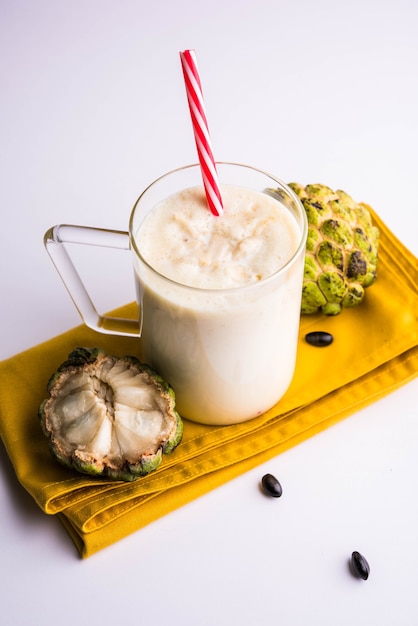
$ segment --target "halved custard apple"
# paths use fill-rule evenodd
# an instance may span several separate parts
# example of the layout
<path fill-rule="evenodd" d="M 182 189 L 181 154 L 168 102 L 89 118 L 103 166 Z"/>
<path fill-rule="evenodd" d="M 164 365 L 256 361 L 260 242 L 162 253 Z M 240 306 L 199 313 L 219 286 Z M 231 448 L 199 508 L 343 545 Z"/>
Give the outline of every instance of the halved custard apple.
<path fill-rule="evenodd" d="M 164 454 L 170 454 L 181 441 L 183 430 L 182 420 L 175 408 L 175 396 L 171 387 L 153 370 L 133 356 L 117 357 L 107 354 L 99 348 L 78 348 L 69 354 L 68 358 L 51 377 L 47 386 L 48 396 L 39 407 L 39 416 L 44 433 L 49 439 L 50 448 L 54 456 L 64 465 L 83 473 L 102 476 L 115 480 L 132 481 L 153 471 L 161 464 Z"/>

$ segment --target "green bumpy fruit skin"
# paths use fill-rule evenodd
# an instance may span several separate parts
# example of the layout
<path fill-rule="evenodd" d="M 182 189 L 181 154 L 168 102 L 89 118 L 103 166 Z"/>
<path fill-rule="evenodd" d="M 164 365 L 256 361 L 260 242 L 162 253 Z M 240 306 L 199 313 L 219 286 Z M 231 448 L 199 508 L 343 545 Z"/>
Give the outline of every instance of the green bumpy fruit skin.
<path fill-rule="evenodd" d="M 65 467 L 74 469 L 81 473 L 117 481 L 133 481 L 156 470 L 162 462 L 164 455 L 171 454 L 182 440 L 183 430 L 183 422 L 175 407 L 175 395 L 173 389 L 158 373 L 135 357 L 127 356 L 119 358 L 106 354 L 99 348 L 78 347 L 69 354 L 67 358 L 51 376 L 47 384 L 48 397 L 43 400 L 39 407 L 38 415 L 43 432 L 48 439 L 51 453 Z M 144 452 L 136 454 L 131 451 L 125 459 L 123 452 L 116 459 L 101 452 L 85 451 L 86 446 L 65 439 L 62 427 L 67 415 L 70 434 L 72 424 L 89 414 L 73 402 L 62 409 L 68 397 L 70 402 L 75 393 L 82 394 L 88 386 L 88 400 L 92 401 L 97 389 L 108 390 L 97 402 L 102 404 L 101 416 L 106 412 L 106 417 L 102 419 L 117 420 L 116 401 L 117 397 L 110 385 L 102 380 L 113 368 L 118 369 L 112 384 L 116 388 L 126 372 L 128 384 L 135 376 L 152 396 L 154 400 L 154 413 L 163 414 L 162 421 L 165 427 L 164 433 Z M 72 381 L 77 381 L 78 376 L 83 384 L 72 386 Z M 108 406 L 107 412 L 102 409 L 106 402 Z M 69 385 L 67 394 L 65 385 Z M 147 411 L 148 405 L 142 410 Z"/>
<path fill-rule="evenodd" d="M 303 203 L 308 220 L 308 232 L 306 248 L 301 310 L 301 314 L 312 314 L 321 312 L 327 315 L 338 315 L 343 309 L 356 307 L 363 301 L 365 290 L 375 282 L 377 275 L 379 231 L 372 223 L 370 212 L 364 204 L 358 204 L 346 193 L 340 190 L 334 191 L 325 185 L 317 184 L 302 185 L 298 183 L 288 183 L 290 187 Z"/>

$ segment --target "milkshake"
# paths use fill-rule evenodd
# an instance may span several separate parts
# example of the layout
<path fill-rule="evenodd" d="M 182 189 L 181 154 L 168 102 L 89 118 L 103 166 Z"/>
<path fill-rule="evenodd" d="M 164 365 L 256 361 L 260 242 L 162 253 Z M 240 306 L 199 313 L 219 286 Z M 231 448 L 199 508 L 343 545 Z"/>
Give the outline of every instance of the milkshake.
<path fill-rule="evenodd" d="M 140 213 L 141 196 L 131 215 L 130 233 L 141 318 L 141 357 L 167 380 L 175 391 L 178 411 L 187 419 L 208 424 L 228 425 L 254 418 L 273 406 L 284 394 L 292 379 L 295 365 L 301 294 L 306 223 L 303 210 L 292 196 L 282 201 L 264 190 L 273 183 L 265 174 L 252 170 L 261 179 L 251 186 L 235 183 L 251 179 L 244 166 L 229 165 L 229 169 L 242 168 L 239 176 L 232 176 L 232 184 L 220 184 L 225 214 L 215 218 L 208 209 L 203 188 L 199 185 L 187 186 L 158 200 L 152 185 L 144 194 L 149 196 L 145 210 Z"/>

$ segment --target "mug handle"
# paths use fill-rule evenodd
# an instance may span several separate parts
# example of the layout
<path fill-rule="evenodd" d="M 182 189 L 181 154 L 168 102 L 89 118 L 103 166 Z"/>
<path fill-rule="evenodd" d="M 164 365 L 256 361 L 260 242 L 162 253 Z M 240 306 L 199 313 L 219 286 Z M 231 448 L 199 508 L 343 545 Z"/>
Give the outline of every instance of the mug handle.
<path fill-rule="evenodd" d="M 128 232 L 65 224 L 52 226 L 44 235 L 44 245 L 73 302 L 85 324 L 92 329 L 105 334 L 141 337 L 140 329 L 141 325 L 138 320 L 119 318 L 101 315 L 97 310 L 80 277 L 65 245 L 67 243 L 113 248 L 130 251 L 129 236 Z"/>

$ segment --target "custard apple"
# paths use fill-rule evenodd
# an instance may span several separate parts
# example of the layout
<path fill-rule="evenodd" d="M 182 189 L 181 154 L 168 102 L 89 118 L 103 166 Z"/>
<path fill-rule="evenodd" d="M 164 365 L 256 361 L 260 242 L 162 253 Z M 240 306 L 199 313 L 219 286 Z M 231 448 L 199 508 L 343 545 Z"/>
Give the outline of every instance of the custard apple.
<path fill-rule="evenodd" d="M 47 385 L 48 395 L 39 408 L 39 415 L 42 428 L 49 441 L 51 452 L 62 464 L 83 473 L 103 476 L 115 480 L 132 481 L 155 470 L 161 463 L 163 454 L 171 453 L 182 439 L 183 423 L 175 408 L 175 398 L 173 390 L 158 374 L 134 357 L 128 356 L 119 358 L 107 354 L 98 348 L 85 348 L 79 347 L 69 354 L 68 358 L 51 377 Z"/>
<path fill-rule="evenodd" d="M 346 193 L 340 190 L 334 191 L 325 185 L 317 184 L 310 184 L 305 187 L 297 183 L 288 184 L 301 200 L 306 211 L 308 222 L 308 228 L 301 310 L 302 314 L 312 314 L 320 311 L 327 315 L 337 315 L 345 308 L 354 307 L 362 302 L 365 288 L 369 287 L 376 279 L 378 255 L 379 229 L 372 224 L 370 212 L 364 204 L 358 204 Z"/>

